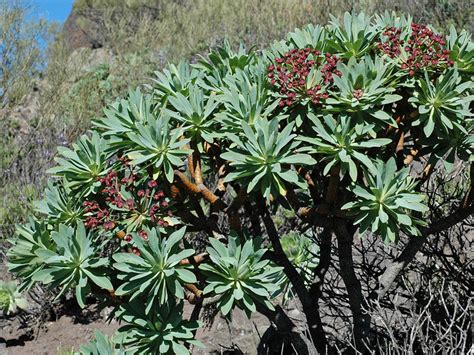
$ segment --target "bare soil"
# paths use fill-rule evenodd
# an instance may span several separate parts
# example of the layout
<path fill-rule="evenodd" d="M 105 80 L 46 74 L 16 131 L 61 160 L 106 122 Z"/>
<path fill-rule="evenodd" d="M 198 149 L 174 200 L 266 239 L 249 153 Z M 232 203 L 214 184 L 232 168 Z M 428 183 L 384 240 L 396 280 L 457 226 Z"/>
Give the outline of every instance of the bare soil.
<path fill-rule="evenodd" d="M 95 305 L 90 305 L 85 309 L 77 313 L 75 306 L 72 311 L 63 315 L 55 321 L 50 321 L 44 324 L 39 328 L 36 336 L 31 336 L 31 329 L 22 329 L 17 317 L 7 320 L 0 321 L 1 328 L 0 333 L 0 355 L 35 355 L 70 354 L 72 350 L 78 350 L 81 345 L 89 342 L 93 337 L 96 329 L 108 335 L 112 335 L 121 325 L 114 320 L 110 323 L 106 322 L 107 311 L 98 312 Z M 196 337 L 205 344 L 206 348 L 202 349 L 197 348 L 193 349 L 193 354 L 255 354 L 261 337 L 269 325 L 268 319 L 257 313 L 249 320 L 241 310 L 234 310 L 232 322 L 228 322 L 220 316 L 216 316 L 213 323 L 199 330 Z M 191 307 L 186 307 L 185 313 L 191 314 Z"/>

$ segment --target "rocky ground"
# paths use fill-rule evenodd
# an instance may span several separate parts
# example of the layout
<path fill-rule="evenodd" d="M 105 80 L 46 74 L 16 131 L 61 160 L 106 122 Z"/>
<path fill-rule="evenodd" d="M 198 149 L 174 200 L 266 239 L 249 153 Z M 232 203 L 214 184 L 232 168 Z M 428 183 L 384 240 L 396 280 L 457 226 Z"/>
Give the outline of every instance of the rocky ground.
<path fill-rule="evenodd" d="M 21 328 L 19 320 L 15 317 L 10 320 L 0 320 L 2 327 L 0 331 L 0 355 L 39 355 L 68 354 L 73 350 L 78 350 L 81 344 L 87 343 L 94 335 L 94 330 L 99 330 L 108 335 L 113 334 L 120 325 L 115 320 L 110 323 L 106 322 L 107 312 L 98 312 L 95 305 L 91 305 L 81 312 L 76 309 L 66 313 L 55 320 L 48 321 L 39 328 L 36 335 L 28 336 L 30 329 Z M 192 354 L 221 354 L 225 353 L 240 354 L 252 354 L 256 352 L 260 337 L 265 331 L 269 324 L 265 318 L 257 313 L 249 320 L 242 311 L 236 310 L 233 315 L 232 325 L 218 315 L 211 326 L 199 330 L 197 338 L 205 344 L 206 348 L 202 349 L 195 348 Z"/>

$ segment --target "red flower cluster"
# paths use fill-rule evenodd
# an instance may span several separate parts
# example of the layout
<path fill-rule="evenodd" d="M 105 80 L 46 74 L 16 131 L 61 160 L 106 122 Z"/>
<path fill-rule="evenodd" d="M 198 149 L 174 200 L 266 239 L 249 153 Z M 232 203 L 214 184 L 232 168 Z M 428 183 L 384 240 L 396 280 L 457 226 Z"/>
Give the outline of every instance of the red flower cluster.
<path fill-rule="evenodd" d="M 275 58 L 275 65 L 268 66 L 268 77 L 272 85 L 277 87 L 282 98 L 280 102 L 280 106 L 290 106 L 298 100 L 309 98 L 314 104 L 318 104 L 323 100 L 328 99 L 328 94 L 321 91 L 321 85 L 316 85 L 307 89 L 307 78 L 313 68 L 321 71 L 325 85 L 330 84 L 333 80 L 334 73 L 339 76 L 342 74 L 336 69 L 339 58 L 327 52 L 325 56 L 321 56 L 321 52 L 310 48 L 292 49 L 281 58 Z"/>
<path fill-rule="evenodd" d="M 325 56 L 325 61 L 322 63 L 324 64 L 321 70 L 323 74 L 324 82 L 326 85 L 332 82 L 333 82 L 333 74 L 334 74 L 340 77 L 342 74 L 337 68 L 338 59 L 336 55 L 331 55 L 330 53 L 326 53 Z"/>
<path fill-rule="evenodd" d="M 98 194 L 94 196 L 94 200 L 84 202 L 85 210 L 87 217 L 85 223 L 86 228 L 96 228 L 101 226 L 106 230 L 112 230 L 122 221 L 134 216 L 142 216 L 147 220 L 162 227 L 167 227 L 168 223 L 162 218 L 166 216 L 172 216 L 172 212 L 169 208 L 169 203 L 165 197 L 164 192 L 158 189 L 158 182 L 150 179 L 143 181 L 133 169 L 131 168 L 126 160 L 122 160 L 122 164 L 124 168 L 119 170 L 123 177 L 120 179 L 118 171 L 111 171 L 104 177 L 97 179 L 101 184 L 102 188 Z M 142 238 L 147 239 L 146 233 L 142 230 L 138 232 Z M 123 239 L 130 242 L 133 239 L 128 235 Z M 123 190 L 127 191 L 131 196 L 124 197 Z"/>
<path fill-rule="evenodd" d="M 425 25 L 411 23 L 411 34 L 409 38 L 406 42 L 400 38 L 401 30 L 393 27 L 387 27 L 383 33 L 386 38 L 384 42 L 378 43 L 378 48 L 386 54 L 393 58 L 400 55 L 402 46 L 408 55 L 407 59 L 401 66 L 401 68 L 409 71 L 409 76 L 414 76 L 417 70 L 425 68 L 435 68 L 441 65 L 451 66 L 455 63 L 449 59 L 450 50 L 446 49 L 446 41 L 444 35 L 435 33 Z"/>
<path fill-rule="evenodd" d="M 377 46 L 379 50 L 393 58 L 397 57 L 401 52 L 401 48 L 405 42 L 400 39 L 401 33 L 401 29 L 393 27 L 386 27 L 382 34 L 387 38 L 384 42 L 378 42 Z"/>
<path fill-rule="evenodd" d="M 147 240 L 148 240 L 148 235 L 144 230 L 140 230 L 138 233 L 138 234 L 142 239 Z"/>
<path fill-rule="evenodd" d="M 83 205 L 85 208 L 85 213 L 90 215 L 86 219 L 84 224 L 86 228 L 92 229 L 96 228 L 100 225 L 104 225 L 104 229 L 108 230 L 109 228 L 113 230 L 113 226 L 110 228 L 112 221 L 110 221 L 110 212 L 108 208 L 101 208 L 97 202 L 89 201 L 84 201 Z"/>

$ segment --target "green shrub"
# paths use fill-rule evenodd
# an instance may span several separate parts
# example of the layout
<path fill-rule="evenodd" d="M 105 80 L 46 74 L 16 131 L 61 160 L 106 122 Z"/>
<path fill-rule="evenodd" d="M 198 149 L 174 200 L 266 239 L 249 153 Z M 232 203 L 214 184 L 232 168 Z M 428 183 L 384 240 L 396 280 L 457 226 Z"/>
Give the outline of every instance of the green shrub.
<path fill-rule="evenodd" d="M 43 59 L 43 55 L 40 42 L 48 39 L 50 29 L 50 25 L 43 19 L 29 19 L 32 15 L 32 8 L 21 0 L 0 0 L 0 43 L 3 43 L 0 47 L 0 81 L 0 109 L 7 106 L 11 107 L 21 102 L 27 94 L 31 92 L 36 80 L 36 75 L 42 68 L 44 64 Z"/>
<path fill-rule="evenodd" d="M 84 207 L 83 213 L 56 223 L 49 209 L 19 229 L 9 253 L 10 270 L 22 277 L 24 289 L 37 282 L 60 287 L 59 295 L 74 287 L 81 307 L 88 293 L 115 305 L 115 316 L 127 323 L 119 330 L 122 345 L 133 353 L 188 353 L 200 324 L 196 319 L 203 304 L 211 302 L 227 317 L 236 306 L 248 313 L 261 312 L 280 328 L 282 319 L 288 319 L 281 333 L 304 338 L 278 304 L 285 284 L 290 283 L 303 308 L 314 345 L 321 352 L 329 345 L 322 325 L 312 277 L 308 278 L 301 262 L 284 247 L 272 215 L 280 209 L 293 210 L 297 230 L 309 230 L 308 236 L 336 235 L 341 277 L 346 287 L 353 323 L 355 347 L 362 352 L 370 341 L 370 317 L 361 311 L 365 305 L 352 256 L 353 239 L 370 231 L 387 243 L 413 239 L 444 230 L 474 213 L 473 194 L 468 192 L 464 202 L 454 214 L 430 222 L 426 211 L 439 207 L 425 196 L 422 188 L 443 156 L 433 154 L 441 144 L 457 151 L 459 141 L 450 138 L 462 134 L 473 135 L 473 118 L 466 108 L 472 105 L 472 44 L 466 33 L 445 35 L 407 18 L 390 15 L 375 18 L 346 13 L 341 23 L 334 20 L 324 27 L 312 26 L 293 32 L 261 53 L 234 52 L 226 45 L 194 65 L 168 66 L 147 94 L 137 90 L 110 106 L 88 135 L 83 135 L 71 149 L 59 147 L 58 165 L 52 169 L 54 184 Z M 197 254 L 192 245 L 195 236 L 206 236 L 207 252 Z M 456 159 L 474 162 L 472 139 Z M 188 320 L 183 318 L 184 299 L 198 308 Z M 307 340 L 293 343 L 299 353 L 315 351 Z M 465 43 L 465 51 L 451 52 L 447 46 L 457 42 Z M 436 88 L 445 86 L 455 90 L 447 96 Z M 319 259 L 330 256 L 320 251 Z M 307 266 L 316 273 L 315 264 Z"/>
<path fill-rule="evenodd" d="M 53 147 L 73 141 L 90 127 L 91 121 L 101 115 L 103 106 L 149 79 L 155 70 L 160 69 L 168 62 L 198 57 L 219 45 L 227 38 L 234 47 L 242 41 L 247 48 L 262 48 L 295 28 L 310 22 L 324 24 L 330 20 L 329 13 L 340 17 L 344 11 L 362 11 L 374 13 L 393 9 L 413 14 L 417 20 L 444 27 L 452 22 L 459 28 L 472 26 L 469 3 L 461 0 L 425 1 L 348 1 L 338 0 L 325 2 L 302 0 L 281 1 L 277 0 L 241 0 L 229 2 L 225 0 L 185 1 L 137 0 L 131 1 L 91 0 L 75 1 L 75 10 L 79 18 L 78 22 L 87 33 L 91 21 L 98 23 L 98 35 L 102 37 L 104 48 L 96 50 L 84 49 L 74 51 L 62 33 L 43 21 L 29 21 L 29 2 L 4 0 L 2 10 L 15 16 L 1 19 L 12 18 L 26 38 L 17 54 L 6 53 L 5 58 L 14 56 L 17 69 L 7 71 L 9 80 L 14 84 L 8 86 L 12 91 L 10 102 L 13 109 L 21 102 L 29 104 L 31 100 L 21 101 L 36 86 L 39 90 L 39 106 L 28 120 L 18 120 L 16 116 L 1 112 L 0 130 L 5 138 L 0 147 L 0 168 L 4 173 L 2 185 L 18 191 L 34 188 L 36 196 L 46 184 L 45 171 L 51 164 Z M 0 220 L 2 237 L 11 234 L 14 224 L 25 220 L 25 198 L 14 193 L 7 193 L 2 202 L 3 216 Z M 450 36 L 449 48 L 455 53 L 464 53 L 469 39 L 464 36 Z M 469 138 L 458 134 L 457 139 L 468 143 Z M 445 144 L 439 144 L 440 154 L 448 148 Z M 41 51 L 43 40 L 48 44 L 46 51 Z M 13 28 L 6 21 L 2 28 Z M 309 38 L 317 34 L 310 31 Z M 300 37 L 300 41 L 305 42 L 307 38 Z"/>

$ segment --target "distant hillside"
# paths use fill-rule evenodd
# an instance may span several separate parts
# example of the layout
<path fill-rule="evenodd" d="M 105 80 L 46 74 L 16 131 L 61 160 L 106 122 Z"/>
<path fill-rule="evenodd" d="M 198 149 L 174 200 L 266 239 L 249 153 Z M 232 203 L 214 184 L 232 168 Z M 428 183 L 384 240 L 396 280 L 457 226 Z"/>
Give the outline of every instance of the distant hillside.
<path fill-rule="evenodd" d="M 346 11 L 363 11 L 367 13 L 380 13 L 386 10 L 393 10 L 411 14 L 417 21 L 428 22 L 444 28 L 448 23 L 455 23 L 458 28 L 465 28 L 473 31 L 474 23 L 471 16 L 474 12 L 474 2 L 462 0 L 404 0 L 395 2 L 391 0 L 330 0 L 282 1 L 269 0 L 253 1 L 227 0 L 222 1 L 204 0 L 75 0 L 72 11 L 64 25 L 64 34 L 70 46 L 74 49 L 82 47 L 91 48 L 98 48 L 106 46 L 111 39 L 107 33 L 111 30 L 114 22 L 118 22 L 125 16 L 130 20 L 127 24 L 131 28 L 121 29 L 126 31 L 137 30 L 144 18 L 152 20 L 162 19 L 176 23 L 177 27 L 171 26 L 170 31 L 183 26 L 193 27 L 200 24 L 190 24 L 189 20 L 207 23 L 206 15 L 219 21 L 242 20 L 238 23 L 244 31 L 257 28 L 252 27 L 250 14 L 266 23 L 265 14 L 277 27 L 281 27 L 282 23 L 274 19 L 274 15 L 281 15 L 280 10 L 285 9 L 289 20 L 288 26 L 295 22 L 299 23 L 308 20 L 318 19 L 318 23 L 324 23 L 329 18 L 328 14 L 338 15 Z M 235 15 L 234 19 L 222 15 Z M 226 7 L 228 11 L 222 11 L 222 6 Z"/>
<path fill-rule="evenodd" d="M 137 19 L 135 26 L 137 26 L 141 18 L 147 17 L 153 19 L 157 18 L 160 10 L 160 0 L 146 0 L 124 1 L 123 2 L 111 0 L 77 0 L 74 4 L 71 12 L 64 24 L 63 30 L 66 39 L 72 49 L 84 47 L 93 49 L 103 47 L 107 41 L 106 31 L 109 26 L 105 20 L 118 20 L 126 12 L 133 12 Z M 113 9 L 113 15 L 110 19 L 111 9 Z"/>

